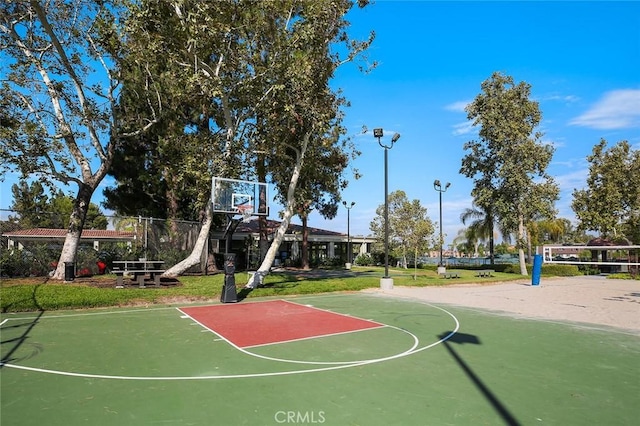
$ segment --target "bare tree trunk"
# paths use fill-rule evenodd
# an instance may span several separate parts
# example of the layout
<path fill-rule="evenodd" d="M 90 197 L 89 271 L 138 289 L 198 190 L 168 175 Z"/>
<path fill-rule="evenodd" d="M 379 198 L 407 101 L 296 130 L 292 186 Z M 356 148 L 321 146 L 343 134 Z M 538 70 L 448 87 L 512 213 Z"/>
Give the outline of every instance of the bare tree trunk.
<path fill-rule="evenodd" d="M 306 214 L 302 214 L 302 241 L 301 245 L 302 261 L 301 265 L 303 270 L 310 270 L 309 247 L 309 240 L 308 235 L 309 237 L 308 224 L 308 218 Z"/>
<path fill-rule="evenodd" d="M 266 255 L 268 248 L 268 239 L 267 220 L 266 216 L 259 216 L 258 220 L 259 228 L 259 261 L 262 262 Z M 256 166 L 257 178 L 259 182 L 266 182 L 266 177 L 265 158 L 264 154 L 260 153 L 259 152 Z"/>
<path fill-rule="evenodd" d="M 253 276 L 249 280 L 245 287 L 248 288 L 256 288 L 263 283 L 263 279 L 268 274 L 277 254 L 279 248 L 283 240 L 291 219 L 294 213 L 295 201 L 295 192 L 296 188 L 304 161 L 304 158 L 310 138 L 309 133 L 304 136 L 301 149 L 297 153 L 296 163 L 290 181 L 287 193 L 287 200 L 281 223 L 275 234 L 270 247 L 261 265 Z"/>
<path fill-rule="evenodd" d="M 205 248 L 212 222 L 213 215 L 212 208 L 212 201 L 209 200 L 206 207 L 204 220 L 203 220 L 201 229 L 193 249 L 189 256 L 177 264 L 166 270 L 163 276 L 168 277 L 175 277 L 185 272 L 189 268 L 200 263 L 203 251 Z"/>
<path fill-rule="evenodd" d="M 491 227 L 491 233 L 489 241 L 490 265 L 494 265 L 495 261 L 495 255 L 494 250 L 495 252 L 494 241 L 494 235 L 493 224 Z"/>
<path fill-rule="evenodd" d="M 167 218 L 169 219 L 169 223 L 171 234 L 170 233 L 172 240 L 178 233 L 178 228 L 177 224 L 176 219 L 178 215 L 178 201 L 174 190 L 174 186 L 175 176 L 169 171 L 167 166 L 164 171 L 163 174 L 166 180 L 170 183 L 167 187 L 166 193 L 165 193 L 167 200 L 168 207 Z"/>
<path fill-rule="evenodd" d="M 530 262 L 533 258 L 533 252 L 531 243 L 531 239 L 529 231 L 525 226 L 525 230 L 527 241 L 527 255 L 526 259 Z"/>
<path fill-rule="evenodd" d="M 67 232 L 63 246 L 56 269 L 51 279 L 61 280 L 65 278 L 65 264 L 69 262 L 75 262 L 77 250 L 90 203 L 91 197 L 95 190 L 88 185 L 84 184 L 80 184 L 80 188 L 74 203 L 74 207 L 70 216 Z"/>
<path fill-rule="evenodd" d="M 260 216 L 258 220 L 259 220 L 259 261 L 262 262 L 266 256 L 268 249 L 268 239 L 267 218 L 264 216 Z"/>
<path fill-rule="evenodd" d="M 528 275 L 526 264 L 524 251 L 523 246 L 526 236 L 523 217 L 522 216 L 519 218 L 518 229 L 517 242 L 518 248 L 519 260 L 521 275 L 526 276 Z"/>

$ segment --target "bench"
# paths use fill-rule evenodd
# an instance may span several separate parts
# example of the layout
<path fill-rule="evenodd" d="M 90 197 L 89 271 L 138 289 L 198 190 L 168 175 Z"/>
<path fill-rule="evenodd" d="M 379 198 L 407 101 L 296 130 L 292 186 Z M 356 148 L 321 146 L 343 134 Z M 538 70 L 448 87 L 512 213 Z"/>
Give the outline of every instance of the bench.
<path fill-rule="evenodd" d="M 456 272 L 446 272 L 441 275 L 446 279 L 459 278 L 460 278 L 460 275 Z"/>
<path fill-rule="evenodd" d="M 494 270 L 478 270 L 475 275 L 477 277 L 489 277 L 493 276 Z"/>
<path fill-rule="evenodd" d="M 116 275 L 116 288 L 124 288 L 124 274 L 133 275 L 133 280 L 138 283 L 139 288 L 145 288 L 145 280 L 147 276 L 153 281 L 156 287 L 160 287 L 160 276 L 166 271 L 157 267 L 165 263 L 162 261 L 113 261 L 114 266 L 111 272 Z"/>

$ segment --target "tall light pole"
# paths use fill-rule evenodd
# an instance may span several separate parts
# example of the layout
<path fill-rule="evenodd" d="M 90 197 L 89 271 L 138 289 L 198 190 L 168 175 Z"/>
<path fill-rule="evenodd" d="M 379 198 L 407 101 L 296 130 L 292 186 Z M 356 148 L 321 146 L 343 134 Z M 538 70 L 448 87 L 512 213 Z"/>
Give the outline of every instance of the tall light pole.
<path fill-rule="evenodd" d="M 351 261 L 352 254 L 350 236 L 350 210 L 355 204 L 355 202 L 351 202 L 349 206 L 346 201 L 343 201 L 343 205 L 344 205 L 348 212 L 347 233 L 348 237 L 347 244 L 347 269 L 351 268 L 352 259 Z"/>
<path fill-rule="evenodd" d="M 384 171 L 385 193 L 385 210 L 384 214 L 385 230 L 385 274 L 381 281 L 381 288 L 386 289 L 393 289 L 393 281 L 389 276 L 388 270 L 389 238 L 388 204 L 388 150 L 392 148 L 394 144 L 400 138 L 400 134 L 395 133 L 391 140 L 391 145 L 386 145 L 382 144 L 381 139 L 383 136 L 383 128 L 378 128 L 373 130 L 374 137 L 378 138 L 378 142 L 381 147 L 384 148 Z"/>
<path fill-rule="evenodd" d="M 440 258 L 438 266 L 438 274 L 445 273 L 446 269 L 443 263 L 443 241 L 442 218 L 442 194 L 447 191 L 451 184 L 448 181 L 445 185 L 443 190 L 440 180 L 434 180 L 434 189 L 439 192 L 439 231 L 440 235 L 439 239 L 440 249 Z"/>

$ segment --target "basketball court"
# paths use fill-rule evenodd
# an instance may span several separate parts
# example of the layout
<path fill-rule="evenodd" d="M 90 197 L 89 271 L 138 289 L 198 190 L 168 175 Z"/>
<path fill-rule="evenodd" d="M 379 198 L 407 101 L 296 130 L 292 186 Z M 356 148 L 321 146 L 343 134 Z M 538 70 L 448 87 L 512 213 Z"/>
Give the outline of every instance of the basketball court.
<path fill-rule="evenodd" d="M 639 416 L 640 373 L 637 362 L 640 351 L 640 337 L 621 328 L 536 319 L 410 297 L 377 292 L 268 299 L 230 304 L 158 306 L 141 308 L 2 315 L 1 424 L 93 425 L 154 424 L 326 424 L 330 425 L 517 424 L 632 424 Z"/>

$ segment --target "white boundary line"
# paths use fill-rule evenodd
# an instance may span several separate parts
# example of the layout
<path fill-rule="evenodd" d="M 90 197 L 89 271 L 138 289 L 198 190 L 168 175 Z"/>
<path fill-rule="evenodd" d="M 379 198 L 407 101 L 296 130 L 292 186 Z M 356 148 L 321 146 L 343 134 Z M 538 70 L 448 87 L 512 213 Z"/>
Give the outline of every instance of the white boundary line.
<path fill-rule="evenodd" d="M 115 315 L 121 315 L 131 313 L 136 313 L 167 310 L 173 310 L 177 308 L 168 306 L 169 307 L 162 307 L 139 309 L 130 309 L 122 308 L 122 310 L 115 311 L 94 312 L 90 312 L 71 314 L 58 314 L 55 312 L 48 312 L 52 315 L 47 316 L 37 317 L 34 316 L 30 317 L 25 316 L 25 317 L 18 316 L 14 318 L 8 317 L 1 323 L 3 324 L 8 321 L 25 320 L 36 320 L 40 321 L 44 320 L 61 319 L 90 316 Z"/>
<path fill-rule="evenodd" d="M 355 317 L 351 315 L 342 313 L 338 313 L 330 310 L 316 307 L 312 305 L 306 304 L 298 303 L 294 301 L 284 299 L 280 299 L 280 301 L 290 304 L 294 305 L 301 306 L 311 309 L 333 314 L 340 315 L 365 321 L 383 326 L 388 326 L 373 320 L 358 318 L 360 317 Z"/>
<path fill-rule="evenodd" d="M 5 367 L 28 371 L 74 377 L 117 380 L 143 381 L 210 380 L 220 379 L 251 378 L 282 376 L 329 371 L 342 369 L 378 363 L 408 356 L 431 348 L 451 338 L 460 329 L 460 324 L 457 318 L 450 312 L 443 308 L 429 304 L 424 304 L 437 309 L 447 314 L 454 320 L 455 328 L 452 332 L 443 338 L 428 345 L 419 348 L 415 348 L 419 342 L 414 345 L 413 349 L 397 354 L 382 358 L 352 362 L 345 364 L 308 369 L 259 373 L 224 375 L 188 376 L 129 376 L 107 375 L 84 373 L 79 373 L 23 366 L 7 363 L 0 362 L 0 367 Z M 219 337 L 231 344 L 231 346 L 236 347 L 221 336 Z M 256 354 L 247 353 L 252 356 Z M 174 308 L 181 312 L 179 308 Z M 396 327 L 388 326 L 390 327 L 400 329 Z M 205 328 L 202 324 L 198 323 Z"/>
<path fill-rule="evenodd" d="M 265 355 L 261 355 L 250 351 L 236 345 L 224 337 L 187 314 L 178 308 L 176 309 L 184 315 L 182 316 L 188 318 L 202 327 L 206 330 L 214 334 L 238 351 L 254 357 L 272 361 L 289 363 L 313 365 L 340 365 L 359 364 L 371 362 L 377 362 L 378 359 L 374 359 L 353 361 L 341 361 L 331 362 L 295 360 L 271 357 Z M 392 328 L 408 334 L 413 337 L 414 343 L 410 349 L 396 355 L 410 354 L 419 345 L 419 339 L 413 334 L 406 330 L 393 326 L 387 325 L 374 321 L 369 321 L 380 325 L 380 327 L 364 329 L 353 331 L 316 336 L 279 342 L 276 343 L 286 343 L 300 341 L 315 338 L 321 338 L 344 334 L 369 331 L 384 328 Z M 339 315 L 345 315 L 326 310 L 310 307 L 310 308 Z M 271 344 L 250 346 L 249 348 L 259 347 L 263 347 Z M 354 318 L 346 315 L 347 317 Z"/>
<path fill-rule="evenodd" d="M 267 347 L 273 345 L 277 345 L 285 343 L 293 343 L 295 342 L 313 339 L 319 339 L 329 337 L 362 332 L 371 331 L 383 328 L 389 327 L 391 326 L 383 325 L 378 323 L 377 327 L 339 332 L 325 334 L 293 339 L 261 344 L 251 345 L 242 347 L 245 349 L 250 349 L 263 347 Z"/>

